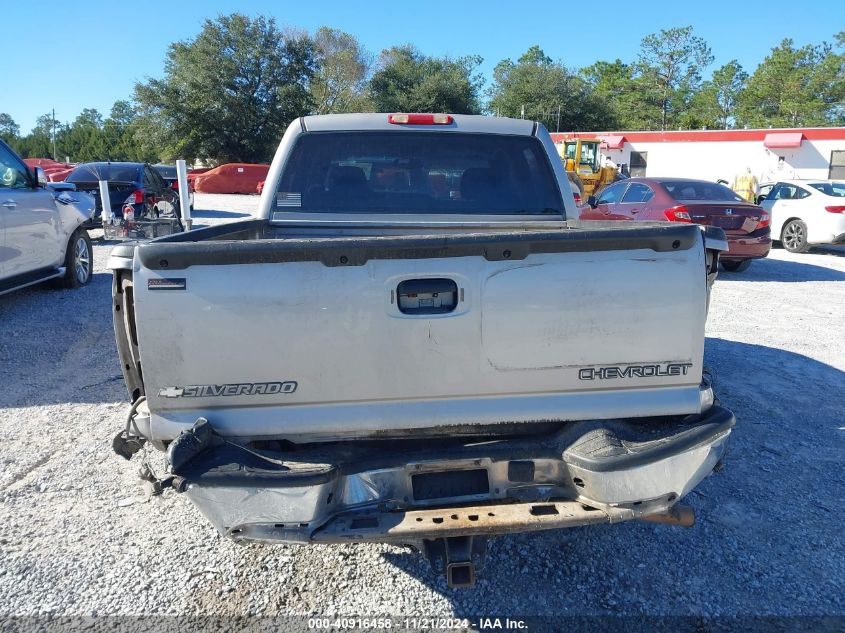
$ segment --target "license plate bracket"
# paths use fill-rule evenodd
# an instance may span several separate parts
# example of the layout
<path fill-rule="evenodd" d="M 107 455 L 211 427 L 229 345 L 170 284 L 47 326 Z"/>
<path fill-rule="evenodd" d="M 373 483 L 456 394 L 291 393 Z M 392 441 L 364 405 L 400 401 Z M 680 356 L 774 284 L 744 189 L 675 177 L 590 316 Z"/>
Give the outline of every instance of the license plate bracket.
<path fill-rule="evenodd" d="M 441 471 L 415 474 L 411 476 L 414 499 L 418 501 L 425 501 L 457 497 L 464 497 L 489 494 L 489 483 L 487 469 L 470 469 L 469 470 Z"/>

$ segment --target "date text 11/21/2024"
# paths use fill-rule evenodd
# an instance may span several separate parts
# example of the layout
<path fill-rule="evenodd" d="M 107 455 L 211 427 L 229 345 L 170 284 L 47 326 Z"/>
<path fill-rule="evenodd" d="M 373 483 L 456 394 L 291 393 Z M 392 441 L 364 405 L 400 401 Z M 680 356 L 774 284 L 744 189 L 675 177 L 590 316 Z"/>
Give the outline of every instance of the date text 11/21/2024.
<path fill-rule="evenodd" d="M 308 619 L 308 628 L 314 630 L 335 630 L 339 629 L 358 630 L 394 630 L 405 631 L 430 630 L 434 631 L 453 630 L 458 631 L 473 630 L 486 631 L 501 630 L 524 631 L 529 630 L 529 624 L 525 620 L 516 618 L 483 617 L 471 619 L 464 618 L 412 616 L 402 617 L 384 617 L 312 618 Z"/>

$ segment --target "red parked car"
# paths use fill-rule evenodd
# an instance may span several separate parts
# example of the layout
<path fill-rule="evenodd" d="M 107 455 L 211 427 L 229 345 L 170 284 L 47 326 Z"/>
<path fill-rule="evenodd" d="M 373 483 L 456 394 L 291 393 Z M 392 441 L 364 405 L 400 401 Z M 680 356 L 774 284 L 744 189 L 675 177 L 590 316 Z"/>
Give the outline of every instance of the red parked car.
<path fill-rule="evenodd" d="M 251 194 L 256 192 L 258 182 L 266 180 L 270 165 L 241 163 L 230 163 L 216 167 L 198 175 L 192 179 L 193 185 L 197 192 L 208 193 L 232 193 Z"/>
<path fill-rule="evenodd" d="M 25 158 L 24 161 L 29 167 L 34 168 L 37 166 L 42 168 L 49 181 L 54 182 L 63 181 L 68 174 L 75 168 L 71 165 L 66 163 L 59 162 L 49 158 Z"/>
<path fill-rule="evenodd" d="M 724 269 L 733 272 L 746 271 L 753 259 L 766 257 L 771 247 L 770 225 L 771 221 L 769 213 L 757 205 L 746 202 L 729 188 L 715 182 L 677 178 L 641 178 L 637 177 L 615 183 L 602 190 L 597 197 L 590 197 L 580 216 L 582 220 L 663 221 L 694 223 L 722 228 L 726 232 L 730 251 L 720 258 Z"/>
<path fill-rule="evenodd" d="M 50 182 L 60 182 L 64 181 L 69 174 L 74 171 L 75 167 L 68 167 L 68 168 L 45 170 L 45 174 Z"/>

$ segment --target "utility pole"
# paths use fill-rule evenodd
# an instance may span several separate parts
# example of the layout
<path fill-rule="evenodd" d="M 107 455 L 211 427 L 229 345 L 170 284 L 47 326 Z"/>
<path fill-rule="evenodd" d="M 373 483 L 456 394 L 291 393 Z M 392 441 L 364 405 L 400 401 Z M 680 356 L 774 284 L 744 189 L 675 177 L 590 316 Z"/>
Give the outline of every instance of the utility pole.
<path fill-rule="evenodd" d="M 51 124 L 52 135 L 53 157 L 54 160 L 58 160 L 58 157 L 56 149 L 56 142 L 55 119 L 55 110 L 53 107 L 52 111 Z"/>
<path fill-rule="evenodd" d="M 560 122 L 561 107 L 558 103 L 557 114 L 556 132 L 559 132 Z"/>
<path fill-rule="evenodd" d="M 524 119 L 525 117 L 525 107 L 523 104 L 521 107 L 521 118 Z"/>

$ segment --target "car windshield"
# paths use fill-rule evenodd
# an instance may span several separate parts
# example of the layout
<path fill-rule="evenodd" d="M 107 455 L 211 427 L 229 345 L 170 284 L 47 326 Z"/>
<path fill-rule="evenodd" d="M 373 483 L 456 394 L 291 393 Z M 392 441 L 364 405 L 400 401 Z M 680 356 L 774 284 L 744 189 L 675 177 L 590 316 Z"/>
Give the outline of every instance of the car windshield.
<path fill-rule="evenodd" d="M 536 137 L 397 130 L 393 132 L 341 132 L 307 133 L 300 138 L 287 163 L 276 193 L 275 211 L 334 213 L 359 213 L 528 214 L 562 215 L 562 198 L 542 144 Z"/>
<path fill-rule="evenodd" d="M 137 165 L 118 165 L 103 163 L 94 163 L 90 164 L 84 164 L 79 166 L 71 172 L 65 180 L 68 182 L 84 183 L 95 182 L 102 180 L 118 182 L 140 182 L 140 174 L 141 168 Z"/>
<path fill-rule="evenodd" d="M 817 183 L 809 183 L 809 186 L 829 196 L 836 197 L 845 197 L 845 182 L 819 182 Z"/>
<path fill-rule="evenodd" d="M 726 201 L 735 202 L 743 202 L 742 198 L 730 189 L 720 184 L 703 181 L 684 181 L 678 180 L 668 181 L 658 181 L 676 201 L 715 201 L 722 202 Z"/>

